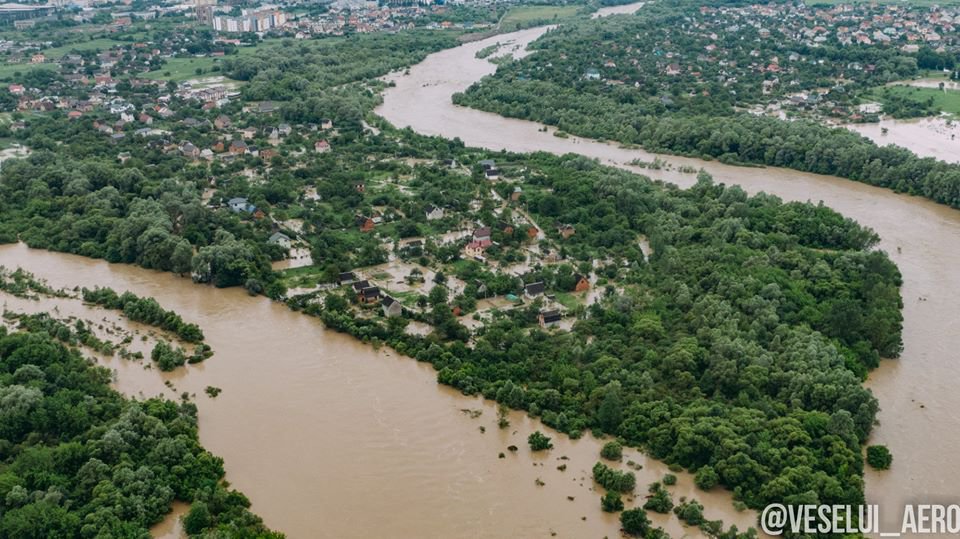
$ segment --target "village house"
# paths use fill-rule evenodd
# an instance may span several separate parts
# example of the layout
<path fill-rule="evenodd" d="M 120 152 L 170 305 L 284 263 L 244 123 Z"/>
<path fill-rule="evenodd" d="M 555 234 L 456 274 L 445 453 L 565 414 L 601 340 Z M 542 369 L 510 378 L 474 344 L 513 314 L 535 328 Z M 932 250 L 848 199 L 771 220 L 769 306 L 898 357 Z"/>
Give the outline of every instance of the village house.
<path fill-rule="evenodd" d="M 466 257 L 476 259 L 481 261 L 485 260 L 484 257 L 485 250 L 491 246 L 492 242 L 488 239 L 476 240 L 469 243 L 465 246 L 464 253 Z"/>
<path fill-rule="evenodd" d="M 363 289 L 371 286 L 368 280 L 364 279 L 365 280 L 357 280 L 352 283 L 352 287 L 355 292 L 359 294 Z"/>
<path fill-rule="evenodd" d="M 286 249 L 290 248 L 292 244 L 291 239 L 286 235 L 280 232 L 276 232 L 269 237 L 268 243 L 272 245 L 278 245 Z"/>
<path fill-rule="evenodd" d="M 256 135 L 257 129 L 253 127 L 249 127 L 240 131 L 243 139 L 248 140 L 253 139 Z"/>
<path fill-rule="evenodd" d="M 246 143 L 240 140 L 235 140 L 230 143 L 229 150 L 230 154 L 241 155 L 247 153 L 248 147 Z"/>
<path fill-rule="evenodd" d="M 357 298 L 362 304 L 373 304 L 378 302 L 382 296 L 379 287 L 370 285 L 360 289 Z"/>
<path fill-rule="evenodd" d="M 193 144 L 189 142 L 183 142 L 179 147 L 180 153 L 186 157 L 195 158 L 200 156 L 200 149 Z"/>
<path fill-rule="evenodd" d="M 567 239 L 575 234 L 575 230 L 574 226 L 569 224 L 558 226 L 557 230 L 563 239 Z"/>
<path fill-rule="evenodd" d="M 539 296 L 543 294 L 545 290 L 545 284 L 541 281 L 530 283 L 531 284 L 526 284 L 524 288 L 524 295 L 529 299 L 534 299 Z"/>
<path fill-rule="evenodd" d="M 325 119 L 320 119 L 319 124 L 320 128 L 325 130 L 330 129 L 332 129 L 333 125 L 332 121 L 329 119 L 323 118 Z"/>
<path fill-rule="evenodd" d="M 492 232 L 491 228 L 486 226 L 475 229 L 472 236 L 475 241 L 491 240 L 491 236 Z"/>
<path fill-rule="evenodd" d="M 338 275 L 337 284 L 340 286 L 347 284 L 350 284 L 357 280 L 356 275 L 352 272 L 342 272 Z"/>
<path fill-rule="evenodd" d="M 330 150 L 331 146 L 327 140 L 320 140 L 315 142 L 314 147 L 315 151 L 319 153 L 324 153 Z"/>
<path fill-rule="evenodd" d="M 540 327 L 543 328 L 552 327 L 558 325 L 562 318 L 560 312 L 557 310 L 544 310 L 539 313 L 538 320 Z"/>
<path fill-rule="evenodd" d="M 373 219 L 369 217 L 361 215 L 355 217 L 355 222 L 359 228 L 361 232 L 367 232 L 372 231 L 375 227 L 375 223 Z"/>
<path fill-rule="evenodd" d="M 582 292 L 590 289 L 590 282 L 588 278 L 584 275 L 580 274 L 575 274 L 574 277 L 575 284 L 574 289 L 575 292 Z"/>
<path fill-rule="evenodd" d="M 402 315 L 403 308 L 401 303 L 390 296 L 384 295 L 381 300 L 381 306 L 384 316 L 388 317 L 396 317 Z"/>
<path fill-rule="evenodd" d="M 521 197 L 523 192 L 521 187 L 520 186 L 516 186 L 513 190 L 510 197 L 511 201 L 515 202 L 519 201 L 520 197 Z"/>
<path fill-rule="evenodd" d="M 253 205 L 249 203 L 247 199 L 242 197 L 236 197 L 228 200 L 228 206 L 230 210 L 236 213 L 244 212 L 249 213 L 253 212 L 257 209 Z"/>
<path fill-rule="evenodd" d="M 214 125 L 217 129 L 221 130 L 229 128 L 232 124 L 231 120 L 226 115 L 219 115 L 214 121 Z"/>
<path fill-rule="evenodd" d="M 427 220 L 436 220 L 444 218 L 444 211 L 442 208 L 432 205 L 428 205 L 425 209 L 425 216 Z"/>

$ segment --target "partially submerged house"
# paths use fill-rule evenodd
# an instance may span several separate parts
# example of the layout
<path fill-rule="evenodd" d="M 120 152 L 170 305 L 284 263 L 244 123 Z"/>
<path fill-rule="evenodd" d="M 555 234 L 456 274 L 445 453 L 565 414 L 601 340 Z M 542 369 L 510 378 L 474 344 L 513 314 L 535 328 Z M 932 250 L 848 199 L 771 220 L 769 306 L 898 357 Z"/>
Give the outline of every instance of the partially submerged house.
<path fill-rule="evenodd" d="M 284 234 L 279 232 L 277 232 L 269 236 L 268 243 L 274 245 L 278 245 L 284 248 L 289 249 L 292 243 L 291 238 Z"/>
<path fill-rule="evenodd" d="M 384 295 L 381 300 L 381 306 L 384 316 L 389 317 L 394 317 L 402 315 L 403 309 L 402 304 L 398 301 L 390 296 Z"/>
<path fill-rule="evenodd" d="M 544 310 L 539 313 L 538 321 L 541 328 L 552 327 L 558 325 L 562 318 L 561 313 L 557 310 Z"/>
<path fill-rule="evenodd" d="M 539 296 L 543 294 L 545 290 L 545 284 L 541 281 L 530 283 L 531 284 L 526 284 L 524 288 L 524 295 L 530 299 L 534 299 Z"/>

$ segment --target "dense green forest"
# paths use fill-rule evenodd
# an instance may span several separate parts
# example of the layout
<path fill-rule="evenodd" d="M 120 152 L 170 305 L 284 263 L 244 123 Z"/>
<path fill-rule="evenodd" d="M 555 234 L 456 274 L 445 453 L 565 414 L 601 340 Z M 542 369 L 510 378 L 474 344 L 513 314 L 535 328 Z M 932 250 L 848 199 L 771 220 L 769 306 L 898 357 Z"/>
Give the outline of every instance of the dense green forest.
<path fill-rule="evenodd" d="M 114 537 L 147 538 L 149 527 L 162 519 L 175 499 L 192 503 L 185 526 L 191 537 L 279 538 L 283 536 L 266 529 L 258 517 L 248 511 L 249 501 L 240 493 L 226 488 L 222 460 L 205 451 L 198 443 L 196 407 L 188 401 L 180 404 L 159 399 L 140 401 L 128 400 L 109 387 L 110 371 L 91 364 L 75 349 L 65 347 L 42 330 L 10 332 L 0 326 L 0 530 L 0 539 L 25 539 Z"/>
<path fill-rule="evenodd" d="M 761 99 L 761 79 L 739 76 L 732 92 L 723 78 L 712 78 L 709 69 L 731 69 L 729 65 L 701 61 L 675 77 L 664 73 L 665 63 L 683 58 L 688 62 L 703 50 L 699 35 L 675 32 L 693 9 L 686 3 L 647 5 L 634 16 L 571 22 L 551 31 L 531 46 L 538 51 L 519 61 L 500 63 L 496 75 L 487 77 L 453 98 L 456 103 L 519 118 L 541 122 L 578 135 L 641 145 L 646 150 L 715 159 L 730 163 L 769 165 L 843 177 L 920 196 L 960 208 L 960 166 L 918 157 L 904 148 L 882 147 L 844 128 L 831 128 L 812 121 L 789 121 L 737 111 Z M 843 94 L 850 101 L 859 89 L 916 73 L 917 58 L 897 54 L 895 50 L 868 47 L 824 48 L 799 52 L 818 58 L 822 63 L 798 62 L 798 80 L 803 81 L 794 91 L 826 84 L 829 75 L 852 62 L 875 62 L 874 76 L 853 80 Z M 681 52 L 670 61 L 657 55 L 666 48 L 665 41 Z M 720 37 L 720 51 L 732 46 L 738 33 Z M 787 56 L 789 48 L 761 53 Z M 585 76 L 593 68 L 605 81 Z M 696 79 L 687 73 L 696 69 Z"/>
<path fill-rule="evenodd" d="M 895 357 L 901 349 L 899 272 L 883 253 L 870 250 L 877 236 L 825 207 L 781 201 L 765 194 L 749 198 L 740 188 L 715 185 L 706 175 L 689 191 L 678 190 L 580 158 L 536 154 L 525 161 L 537 183 L 527 184 L 524 192 L 532 192 L 529 207 L 542 218 L 577 224 L 569 250 L 613 237 L 623 251 L 642 233 L 648 236 L 654 251 L 647 262 L 642 256 L 612 272 L 625 288 L 586 308 L 569 334 L 527 329 L 536 316 L 536 305 L 504 312 L 478 331 L 468 348 L 446 303 L 433 306 L 429 318 L 441 330 L 426 338 L 405 334 L 403 324 L 353 316 L 346 302 L 329 295 L 323 307 L 293 298 L 290 305 L 321 317 L 328 326 L 370 340 L 389 343 L 399 351 L 436 366 L 441 382 L 527 411 L 574 437 L 588 429 L 615 435 L 665 461 L 717 475 L 720 482 L 753 508 L 769 503 L 860 503 L 863 497 L 861 445 L 871 430 L 878 407 L 876 399 L 860 383 L 881 357 Z"/>

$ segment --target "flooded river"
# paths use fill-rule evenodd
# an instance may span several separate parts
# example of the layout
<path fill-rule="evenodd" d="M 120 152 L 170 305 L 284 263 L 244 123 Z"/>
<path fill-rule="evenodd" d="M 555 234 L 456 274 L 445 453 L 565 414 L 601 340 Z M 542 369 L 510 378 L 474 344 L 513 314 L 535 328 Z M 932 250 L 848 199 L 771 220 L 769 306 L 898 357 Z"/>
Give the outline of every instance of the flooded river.
<path fill-rule="evenodd" d="M 741 168 L 689 158 L 658 156 L 674 165 L 673 171 L 682 166 L 703 167 L 719 182 L 738 184 L 751 193 L 765 191 L 789 200 L 820 201 L 876 230 L 882 237 L 881 248 L 887 251 L 902 270 L 905 282 L 902 291 L 905 303 L 904 352 L 901 359 L 886 361 L 871 375 L 868 384 L 879 398 L 882 410 L 871 443 L 887 444 L 895 456 L 892 469 L 885 472 L 867 472 L 867 501 L 882 504 L 882 520 L 888 524 L 898 519 L 903 503 L 956 499 L 960 482 L 960 457 L 952 450 L 960 446 L 960 393 L 955 386 L 960 376 L 960 307 L 960 212 L 929 201 L 838 178 L 772 168 Z M 468 145 L 521 152 L 546 151 L 558 154 L 579 153 L 625 169 L 634 158 L 651 162 L 656 155 L 575 137 L 559 138 L 539 131 L 542 125 L 452 105 L 450 96 L 496 70 L 494 65 L 475 57 L 476 52 L 501 40 L 523 45 L 539 37 L 546 29 L 537 27 L 435 53 L 405 74 L 390 76 L 397 86 L 388 89 L 377 112 L 398 127 L 409 126 L 421 133 L 461 139 Z M 636 171 L 687 187 L 695 181 L 694 175 L 665 171 Z"/>

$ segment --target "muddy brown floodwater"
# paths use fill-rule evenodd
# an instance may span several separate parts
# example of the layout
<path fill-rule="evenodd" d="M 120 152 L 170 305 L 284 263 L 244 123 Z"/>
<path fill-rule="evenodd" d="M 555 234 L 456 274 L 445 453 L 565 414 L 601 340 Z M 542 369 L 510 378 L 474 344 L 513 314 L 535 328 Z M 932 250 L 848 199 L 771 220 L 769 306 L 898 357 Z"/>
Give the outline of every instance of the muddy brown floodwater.
<path fill-rule="evenodd" d="M 849 124 L 844 127 L 867 137 L 879 145 L 893 144 L 904 147 L 923 157 L 933 157 L 947 162 L 960 163 L 960 122 L 944 117 L 901 120 L 887 119 L 874 123 Z"/>
<path fill-rule="evenodd" d="M 228 480 L 252 499 L 254 511 L 291 539 L 371 537 L 446 538 L 562 537 L 575 538 L 617 537 L 619 525 L 616 517 L 599 511 L 599 492 L 592 490 L 591 467 L 598 459 L 601 442 L 588 436 L 574 442 L 520 413 L 511 413 L 509 430 L 499 430 L 494 404 L 438 385 L 433 368 L 386 349 L 378 351 L 346 335 L 324 329 L 320 322 L 261 297 L 251 297 L 241 290 L 200 286 L 172 275 L 70 255 L 30 249 L 20 244 L 0 246 L 0 265 L 26 268 L 56 288 L 101 285 L 156 298 L 163 306 L 200 325 L 216 355 L 199 365 L 190 365 L 168 374 L 117 358 L 102 362 L 117 373 L 116 388 L 135 397 L 162 394 L 174 400 L 184 391 L 196 394 L 202 445 L 225 459 Z M 726 492 L 697 492 L 689 475 L 680 473 L 673 497 L 692 496 L 708 505 L 707 516 L 746 528 L 755 522 L 752 512 L 736 513 Z M 74 300 L 50 299 L 33 302 L 0 295 L 3 308 L 22 312 L 53 311 L 90 320 L 106 319 L 125 325 L 113 312 L 83 306 Z M 637 472 L 639 489 L 669 472 L 665 466 L 630 450 L 624 456 L 644 466 Z M 553 437 L 555 450 L 534 456 L 528 449 L 525 438 L 538 428 Z M 676 519 L 653 515 L 674 536 L 699 536 L 697 529 L 685 530 Z M 156 536 L 177 537 L 174 518 L 153 529 Z M 203 393 L 208 384 L 224 391 L 213 400 Z M 477 419 L 462 410 L 482 411 Z"/>
<path fill-rule="evenodd" d="M 900 359 L 884 361 L 866 383 L 878 397 L 882 409 L 870 443 L 888 444 L 895 458 L 891 471 L 866 473 L 867 501 L 881 504 L 881 519 L 888 527 L 897 522 L 904 503 L 946 501 L 960 502 L 960 417 L 960 392 L 955 389 L 960 375 L 960 229 L 960 212 L 929 201 L 834 177 L 803 173 L 786 169 L 734 167 L 701 160 L 654 154 L 576 137 L 560 138 L 539 131 L 542 125 L 452 105 L 451 96 L 496 70 L 494 65 L 475 57 L 476 52 L 501 40 L 524 46 L 544 33 L 546 28 L 533 28 L 435 53 L 405 74 L 390 75 L 396 86 L 388 89 L 377 112 L 399 128 L 409 126 L 421 133 L 461 139 L 468 145 L 515 152 L 546 151 L 557 154 L 576 153 L 686 187 L 695 181 L 694 175 L 663 171 L 633 169 L 627 164 L 635 159 L 650 161 L 656 156 L 678 167 L 704 168 L 719 182 L 739 185 L 752 194 L 763 191 L 791 200 L 821 202 L 877 231 L 882 238 L 880 248 L 886 250 L 904 273 L 904 351 Z"/>

